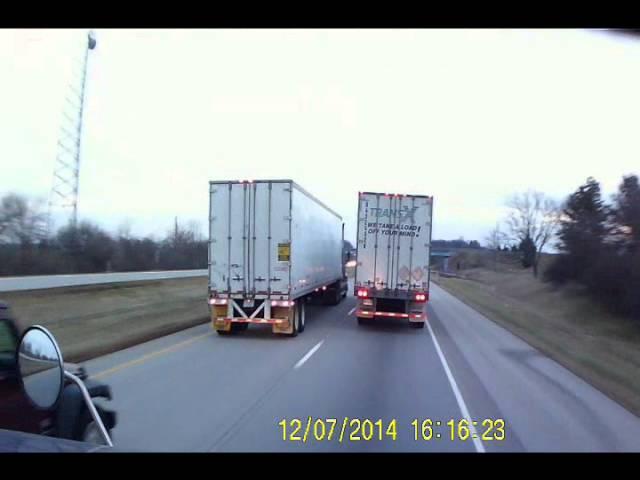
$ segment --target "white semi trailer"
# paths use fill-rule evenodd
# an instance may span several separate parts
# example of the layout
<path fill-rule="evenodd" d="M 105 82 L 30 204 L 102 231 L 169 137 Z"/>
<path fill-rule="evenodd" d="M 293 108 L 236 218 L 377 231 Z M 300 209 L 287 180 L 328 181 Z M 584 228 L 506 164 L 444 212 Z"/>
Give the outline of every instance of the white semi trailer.
<path fill-rule="evenodd" d="M 357 299 L 356 315 L 360 324 L 366 323 L 377 317 L 384 317 L 408 320 L 412 327 L 423 328 L 426 320 L 426 305 L 429 298 L 430 268 L 430 255 L 433 197 L 425 196 L 363 192 L 358 195 L 357 259 L 354 288 Z"/>
<path fill-rule="evenodd" d="M 212 327 L 221 334 L 244 330 L 251 324 L 267 324 L 277 333 L 295 336 L 305 329 L 305 303 L 315 297 L 329 304 L 338 304 L 347 294 L 343 240 L 344 225 L 340 216 L 291 180 L 259 180 L 255 181 L 210 181 L 208 302 L 210 306 Z"/>

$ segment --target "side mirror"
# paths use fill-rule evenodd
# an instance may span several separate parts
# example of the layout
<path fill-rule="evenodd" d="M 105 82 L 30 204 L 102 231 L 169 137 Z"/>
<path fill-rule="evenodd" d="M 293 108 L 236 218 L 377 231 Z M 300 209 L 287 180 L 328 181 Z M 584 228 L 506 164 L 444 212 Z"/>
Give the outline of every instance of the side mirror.
<path fill-rule="evenodd" d="M 46 410 L 55 408 L 62 393 L 64 382 L 64 371 L 61 353 L 53 336 L 44 328 L 35 326 L 28 329 L 23 335 L 18 347 L 16 363 L 18 367 L 19 375 L 25 394 L 37 408 Z"/>
<path fill-rule="evenodd" d="M 77 385 L 83 396 L 86 405 L 103 438 L 108 446 L 113 446 L 111 439 L 92 401 L 88 391 L 82 380 L 75 375 L 64 370 L 64 364 L 60 350 L 52 334 L 42 326 L 32 326 L 25 331 L 18 346 L 16 362 L 18 369 L 21 384 L 26 395 L 37 408 L 48 410 L 56 407 L 63 390 L 65 377 Z"/>

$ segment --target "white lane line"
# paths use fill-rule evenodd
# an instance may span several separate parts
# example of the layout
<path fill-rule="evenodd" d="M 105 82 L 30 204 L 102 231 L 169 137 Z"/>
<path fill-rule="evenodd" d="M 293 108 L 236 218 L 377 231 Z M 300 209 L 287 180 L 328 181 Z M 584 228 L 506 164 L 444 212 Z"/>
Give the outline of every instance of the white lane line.
<path fill-rule="evenodd" d="M 322 340 L 317 344 L 308 352 L 295 364 L 294 369 L 298 369 L 320 348 L 324 341 L 325 340 Z"/>
<path fill-rule="evenodd" d="M 470 430 L 475 448 L 478 453 L 485 453 L 485 449 L 472 422 L 472 420 L 464 400 L 442 351 L 434 333 L 428 321 L 426 323 L 437 352 L 446 374 L 453 391 L 460 410 L 463 416 L 468 422 L 468 426 Z"/>
<path fill-rule="evenodd" d="M 352 315 L 353 313 L 356 309 L 356 307 L 352 308 L 348 313 L 348 315 Z"/>

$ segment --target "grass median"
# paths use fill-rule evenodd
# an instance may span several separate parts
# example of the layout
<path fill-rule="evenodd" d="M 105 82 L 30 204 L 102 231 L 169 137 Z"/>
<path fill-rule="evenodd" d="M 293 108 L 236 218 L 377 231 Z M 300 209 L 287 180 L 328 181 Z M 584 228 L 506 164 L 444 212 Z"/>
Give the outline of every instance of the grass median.
<path fill-rule="evenodd" d="M 431 276 L 437 284 L 493 321 L 507 329 L 567 368 L 640 417 L 640 323 L 633 320 L 612 315 L 589 298 L 579 286 L 572 286 L 558 289 L 533 278 L 530 271 L 495 272 L 485 269 L 474 269 L 465 273 L 465 278 L 448 278 Z"/>
<path fill-rule="evenodd" d="M 125 348 L 193 326 L 208 322 L 208 309 L 206 304 L 207 277 L 196 277 L 155 281 L 145 281 L 1 293 L 0 298 L 10 304 L 21 328 L 36 324 L 44 326 L 50 330 L 59 342 L 65 361 L 79 362 Z"/>

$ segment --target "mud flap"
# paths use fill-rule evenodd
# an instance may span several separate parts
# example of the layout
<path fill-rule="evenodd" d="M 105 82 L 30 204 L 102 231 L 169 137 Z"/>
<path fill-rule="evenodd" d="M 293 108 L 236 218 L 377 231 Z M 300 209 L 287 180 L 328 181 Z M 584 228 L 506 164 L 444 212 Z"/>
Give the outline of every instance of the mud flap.
<path fill-rule="evenodd" d="M 295 311 L 298 307 L 297 305 L 292 308 L 280 308 L 272 307 L 272 316 L 279 318 L 287 318 L 289 322 L 275 323 L 273 324 L 272 331 L 275 334 L 285 334 L 292 335 L 294 332 L 294 327 Z"/>
<path fill-rule="evenodd" d="M 227 315 L 227 306 L 220 305 L 216 305 L 211 307 L 211 324 L 213 329 L 219 331 L 231 331 L 231 322 L 228 320 L 224 320 Z"/>
<path fill-rule="evenodd" d="M 212 328 L 217 331 L 231 331 L 232 323 L 231 321 L 227 321 L 223 319 L 214 319 L 216 320 L 212 320 Z"/>

